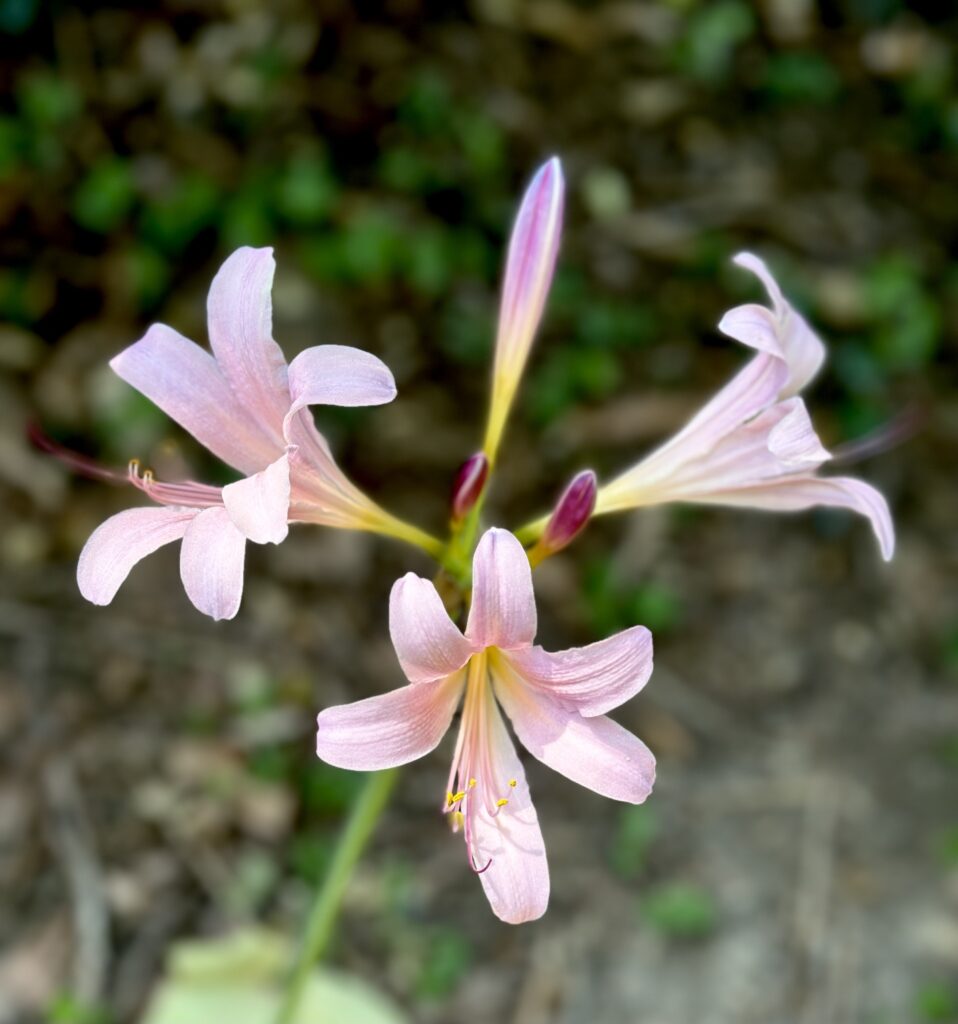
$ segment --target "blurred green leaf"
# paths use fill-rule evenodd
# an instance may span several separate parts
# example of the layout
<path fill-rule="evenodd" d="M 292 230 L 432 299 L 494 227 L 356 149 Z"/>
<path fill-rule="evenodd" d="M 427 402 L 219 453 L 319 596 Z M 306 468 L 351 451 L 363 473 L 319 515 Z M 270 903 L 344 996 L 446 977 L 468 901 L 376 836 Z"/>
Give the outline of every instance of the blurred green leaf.
<path fill-rule="evenodd" d="M 452 929 L 444 929 L 430 936 L 427 943 L 420 972 L 416 984 L 416 990 L 419 997 L 425 999 L 440 999 L 446 997 L 454 990 L 471 967 L 474 955 L 472 945 L 464 935 Z"/>
<path fill-rule="evenodd" d="M 92 1006 L 78 1001 L 71 994 L 61 994 L 55 998 L 51 1005 L 46 1009 L 46 1024 L 109 1024 L 111 1017 L 105 1008 Z"/>
<path fill-rule="evenodd" d="M 641 904 L 643 915 L 650 925 L 669 937 L 684 939 L 702 938 L 714 931 L 717 923 L 717 911 L 711 895 L 704 889 L 688 883 L 676 882 L 665 885 L 643 897 Z"/>
<path fill-rule="evenodd" d="M 618 827 L 614 837 L 610 852 L 610 861 L 614 870 L 625 879 L 634 879 L 640 874 L 645 866 L 650 849 L 658 833 L 658 824 L 654 810 L 644 805 L 624 807 L 620 813 Z"/>
<path fill-rule="evenodd" d="M 318 813 L 330 815 L 341 814 L 351 807 L 364 783 L 364 776 L 360 773 L 336 768 L 314 758 L 300 777 L 300 790 L 304 808 L 307 813 Z"/>
<path fill-rule="evenodd" d="M 275 184 L 275 204 L 280 215 L 293 226 L 314 226 L 325 221 L 334 207 L 338 197 L 338 187 L 327 160 L 318 154 L 304 153 L 294 157 L 284 169 Z"/>
<path fill-rule="evenodd" d="M 12 34 L 19 34 L 29 28 L 35 19 L 39 8 L 39 0 L 0 0 L 0 31 Z"/>
<path fill-rule="evenodd" d="M 950 866 L 954 866 L 958 865 L 958 825 L 952 825 L 943 831 L 939 837 L 937 845 L 938 849 L 938 853 L 942 861 Z"/>
<path fill-rule="evenodd" d="M 12 117 L 0 117 L 0 180 L 18 168 L 22 161 L 24 150 L 24 136 L 20 123 Z"/>
<path fill-rule="evenodd" d="M 713 0 L 689 14 L 684 34 L 677 52 L 677 61 L 680 69 L 692 76 L 706 80 L 721 79 L 729 71 L 736 48 L 744 41 L 751 37 L 755 29 L 755 16 L 750 6 L 740 0 Z"/>
<path fill-rule="evenodd" d="M 95 164 L 80 182 L 74 194 L 73 203 L 73 216 L 77 223 L 85 229 L 100 233 L 107 233 L 116 229 L 127 219 L 136 199 L 134 181 L 129 164 L 118 158 L 112 157 Z"/>
<path fill-rule="evenodd" d="M 770 55 L 766 69 L 764 87 L 766 94 L 774 101 L 781 103 L 808 103 L 824 105 L 834 102 L 839 96 L 842 86 L 840 76 L 824 55 L 813 51 L 787 51 Z"/>
<path fill-rule="evenodd" d="M 78 115 L 82 107 L 82 98 L 80 92 L 72 82 L 57 75 L 51 71 L 46 69 L 26 73 L 18 79 L 16 88 L 20 109 L 26 118 L 39 127 L 47 128 L 60 126 Z"/>
<path fill-rule="evenodd" d="M 926 366 L 935 354 L 941 330 L 940 313 L 937 303 L 926 292 L 918 269 L 911 259 L 902 254 L 892 254 L 879 260 L 870 268 L 865 280 L 866 299 L 873 324 L 874 349 L 883 366 L 893 370 L 916 369 Z"/>
<path fill-rule="evenodd" d="M 915 995 L 915 1008 L 922 1020 L 936 1024 L 955 1024 L 958 1020 L 958 991 L 955 987 L 944 982 L 929 982 L 922 986 Z"/>
<path fill-rule="evenodd" d="M 141 220 L 141 233 L 144 240 L 172 255 L 181 251 L 202 231 L 215 223 L 220 207 L 219 189 L 213 181 L 199 174 L 188 174 L 177 180 L 164 194 L 153 197 L 148 201 Z"/>
<path fill-rule="evenodd" d="M 227 1021 L 231 1024 L 274 1024 L 280 1005 L 283 981 L 293 953 L 283 936 L 252 929 L 219 939 L 182 942 L 173 947 L 166 975 L 155 990 L 141 1024 L 210 1024 Z M 405 1018 L 389 1001 L 365 982 L 343 972 L 323 968 L 312 971 L 294 1022 L 303 1024 L 404 1024 Z"/>

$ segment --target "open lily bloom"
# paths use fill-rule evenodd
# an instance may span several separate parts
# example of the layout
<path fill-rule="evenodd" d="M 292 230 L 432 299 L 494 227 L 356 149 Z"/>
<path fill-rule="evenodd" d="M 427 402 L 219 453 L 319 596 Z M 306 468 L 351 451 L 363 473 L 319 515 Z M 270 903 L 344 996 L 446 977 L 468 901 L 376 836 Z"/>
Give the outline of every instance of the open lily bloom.
<path fill-rule="evenodd" d="M 815 506 L 835 506 L 855 511 L 869 518 L 885 560 L 891 559 L 894 548 L 894 528 L 885 498 L 869 484 L 854 478 L 820 476 L 817 471 L 831 458 L 816 435 L 803 400 L 798 395 L 820 369 L 825 353 L 823 344 L 800 315 L 788 304 L 763 261 L 750 253 L 737 254 L 734 262 L 758 276 L 772 301 L 771 309 L 752 303 L 728 311 L 718 326 L 725 334 L 758 351 L 755 356 L 675 437 L 621 476 L 599 489 L 595 515 L 673 501 L 738 506 L 784 511 L 800 510 Z"/>
<path fill-rule="evenodd" d="M 494 462 L 507 417 L 524 369 L 533 340 L 544 309 L 553 277 L 561 234 L 565 186 L 560 161 L 554 157 L 539 169 L 525 192 L 510 238 L 499 316 L 489 417 L 483 449 L 490 463 Z"/>
<path fill-rule="evenodd" d="M 131 481 L 161 506 L 130 509 L 111 517 L 94 532 L 83 549 L 77 570 L 81 594 L 95 604 L 108 605 L 135 563 L 161 546 L 181 539 L 181 577 L 190 600 L 201 611 L 217 619 L 234 617 L 241 602 L 245 543 L 281 543 L 292 520 L 405 535 L 412 530 L 389 517 L 348 480 L 334 460 L 307 407 L 319 403 L 346 406 L 376 405 L 391 401 L 397 393 L 391 372 L 376 356 L 348 346 L 326 345 L 306 349 L 288 365 L 272 336 L 271 289 L 275 265 L 271 249 L 240 248 L 227 259 L 212 282 L 208 300 L 208 324 L 212 354 L 163 324 L 152 325 L 144 337 L 111 360 L 111 369 L 147 397 L 223 461 L 246 476 L 222 488 L 193 483 L 160 483 L 131 464 Z"/>
<path fill-rule="evenodd" d="M 474 556 L 472 605 L 464 635 L 451 621 L 433 584 L 411 573 L 394 584 L 390 604 L 390 632 L 408 684 L 392 692 L 323 711 L 318 717 L 317 752 L 323 760 L 340 767 L 369 771 L 400 765 L 421 757 L 439 744 L 463 699 L 462 718 L 443 806 L 456 831 L 463 831 L 470 865 L 479 875 L 494 913 L 505 922 L 518 923 L 540 917 L 546 909 L 550 889 L 546 852 L 524 772 L 500 712 L 500 706 L 511 720 L 519 740 L 535 757 L 572 780 L 613 799 L 641 804 L 652 790 L 656 760 L 644 743 L 605 715 L 643 688 L 652 671 L 652 638 L 641 625 L 584 648 L 551 653 L 533 645 L 537 621 L 530 566 L 520 542 L 508 531 L 490 528 L 481 539 Z"/>

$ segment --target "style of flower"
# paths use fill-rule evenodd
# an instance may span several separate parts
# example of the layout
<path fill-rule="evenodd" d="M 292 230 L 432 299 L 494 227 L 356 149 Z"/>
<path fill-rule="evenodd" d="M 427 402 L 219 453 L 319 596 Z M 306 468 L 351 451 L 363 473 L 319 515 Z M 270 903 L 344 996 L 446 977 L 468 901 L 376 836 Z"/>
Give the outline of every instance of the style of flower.
<path fill-rule="evenodd" d="M 539 169 L 525 192 L 510 236 L 500 309 L 494 361 L 492 395 L 483 450 L 491 467 L 494 462 L 508 414 L 520 381 L 548 295 L 555 267 L 561 234 L 565 187 L 560 161 L 555 156 Z"/>
<path fill-rule="evenodd" d="M 368 772 L 411 762 L 437 747 L 463 698 L 462 716 L 443 807 L 455 831 L 463 831 L 470 865 L 478 873 L 494 913 L 505 922 L 518 923 L 538 918 L 547 909 L 549 877 L 544 844 L 524 773 L 499 709 L 509 717 L 519 740 L 531 754 L 560 773 L 602 795 L 632 803 L 642 803 L 652 790 L 656 760 L 643 742 L 605 715 L 643 688 L 652 671 L 652 638 L 647 628 L 637 626 L 583 648 L 551 653 L 532 645 L 538 624 L 529 563 L 521 544 L 510 532 L 493 528 L 482 536 L 474 555 L 472 603 L 464 635 L 450 619 L 433 584 L 411 573 L 396 582 L 390 598 L 390 633 L 408 684 L 392 692 L 325 710 L 318 715 L 317 753 L 331 765 Z"/>
<path fill-rule="evenodd" d="M 763 261 L 750 253 L 739 253 L 733 261 L 757 276 L 766 288 L 773 308 L 748 303 L 725 313 L 718 328 L 758 353 L 676 436 L 622 475 L 600 488 L 594 515 L 675 501 L 783 511 L 803 510 L 813 506 L 834 506 L 852 510 L 869 518 L 884 558 L 889 561 L 894 551 L 894 528 L 885 498 L 869 484 L 855 478 L 820 476 L 817 471 L 831 458 L 816 434 L 803 400 L 798 395 L 818 372 L 826 354 L 822 342 L 786 300 Z"/>
<path fill-rule="evenodd" d="M 131 463 L 130 481 L 161 506 L 129 509 L 108 519 L 91 535 L 78 560 L 78 585 L 84 597 L 96 604 L 108 605 L 134 565 L 161 546 L 181 539 L 180 573 L 187 595 L 198 610 L 218 620 L 235 616 L 241 600 L 246 541 L 277 544 L 286 538 L 290 521 L 384 532 L 427 547 L 431 539 L 389 516 L 351 483 L 334 460 L 307 407 L 314 404 L 357 406 L 388 403 L 397 395 L 391 372 L 378 358 L 364 351 L 340 345 L 322 345 L 303 350 L 288 366 L 272 335 L 271 289 L 275 266 L 271 249 L 240 248 L 228 258 L 213 279 L 208 298 L 208 325 L 212 355 L 165 324 L 153 325 L 143 338 L 116 356 L 109 364 L 118 376 L 146 396 L 214 454 L 245 477 L 222 488 L 196 483 L 161 483 Z"/>

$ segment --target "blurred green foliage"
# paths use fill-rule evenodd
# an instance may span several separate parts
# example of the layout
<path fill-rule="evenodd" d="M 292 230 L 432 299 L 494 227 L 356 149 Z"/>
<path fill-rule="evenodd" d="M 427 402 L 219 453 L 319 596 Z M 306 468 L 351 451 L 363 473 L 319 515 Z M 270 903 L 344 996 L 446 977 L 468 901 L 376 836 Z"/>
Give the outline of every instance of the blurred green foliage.
<path fill-rule="evenodd" d="M 610 863 L 615 871 L 626 880 L 632 880 L 641 875 L 646 865 L 651 848 L 659 832 L 658 820 L 653 809 L 645 805 L 624 807 L 619 816 L 619 821 L 610 850 Z"/>
<path fill-rule="evenodd" d="M 670 938 L 690 940 L 704 938 L 716 928 L 718 921 L 718 912 L 711 894 L 705 889 L 687 882 L 672 882 L 653 889 L 641 898 L 641 908 L 644 919 L 654 928 Z"/>
<path fill-rule="evenodd" d="M 934 1024 L 954 1024 L 958 1019 L 958 989 L 952 984 L 945 982 L 929 982 L 920 988 L 915 997 L 915 1008 L 921 1020 Z"/>

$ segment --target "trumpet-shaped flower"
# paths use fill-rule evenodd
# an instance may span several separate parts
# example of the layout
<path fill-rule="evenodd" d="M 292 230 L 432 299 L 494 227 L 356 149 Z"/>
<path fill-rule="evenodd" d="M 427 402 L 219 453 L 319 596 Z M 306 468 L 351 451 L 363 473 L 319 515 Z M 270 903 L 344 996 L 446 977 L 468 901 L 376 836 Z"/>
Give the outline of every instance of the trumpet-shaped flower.
<path fill-rule="evenodd" d="M 483 449 L 490 463 L 494 462 L 507 417 L 526 363 L 535 333 L 542 316 L 554 272 L 561 233 L 564 198 L 564 182 L 560 161 L 554 157 L 538 170 L 524 196 L 510 237 L 500 309 L 494 361 L 492 394 L 488 424 Z"/>
<path fill-rule="evenodd" d="M 131 463 L 130 481 L 161 506 L 129 509 L 108 519 L 92 534 L 79 557 L 78 582 L 82 595 L 95 604 L 108 605 L 135 563 L 164 544 L 182 539 L 180 569 L 187 596 L 200 611 L 217 619 L 234 617 L 241 599 L 246 541 L 279 544 L 287 535 L 289 522 L 300 521 L 402 534 L 412 530 L 390 518 L 348 480 L 334 460 L 307 407 L 319 403 L 346 406 L 376 405 L 391 401 L 397 394 L 391 372 L 377 357 L 354 348 L 327 344 L 302 351 L 288 366 L 272 335 L 271 289 L 275 266 L 271 249 L 240 248 L 227 259 L 212 282 L 208 298 L 208 324 L 212 354 L 163 324 L 152 325 L 144 337 L 111 360 L 111 368 L 245 478 L 221 488 L 194 483 L 160 483 Z"/>
<path fill-rule="evenodd" d="M 639 625 L 584 648 L 551 653 L 533 645 L 537 621 L 530 566 L 520 542 L 508 531 L 491 529 L 482 537 L 474 555 L 472 603 L 464 635 L 451 621 L 433 584 L 411 573 L 395 583 L 390 600 L 390 631 L 399 661 L 410 684 L 386 694 L 324 710 L 318 717 L 317 753 L 332 765 L 359 770 L 376 770 L 411 762 L 435 748 L 447 730 L 462 699 L 462 715 L 443 807 L 455 831 L 463 831 L 470 865 L 478 873 L 494 913 L 509 924 L 536 919 L 547 909 L 549 877 L 544 844 L 524 773 L 499 709 L 505 710 L 522 745 L 540 761 L 603 796 L 639 804 L 651 793 L 655 771 L 655 759 L 644 743 L 605 715 L 643 688 L 652 671 L 652 641 L 649 631 Z"/>
<path fill-rule="evenodd" d="M 718 325 L 725 334 L 758 351 L 750 362 L 671 440 L 599 491 L 595 515 L 672 501 L 748 507 L 785 511 L 800 510 L 815 506 L 836 506 L 855 511 L 869 518 L 885 560 L 891 559 L 894 548 L 894 528 L 885 498 L 869 484 L 854 478 L 820 476 L 817 470 L 831 458 L 814 431 L 806 406 L 798 394 L 820 369 L 825 353 L 823 344 L 800 315 L 789 305 L 763 261 L 750 253 L 737 254 L 734 262 L 758 276 L 768 292 L 773 308 L 747 303 L 728 312 Z"/>

